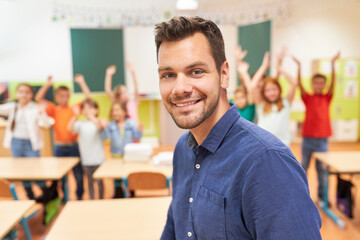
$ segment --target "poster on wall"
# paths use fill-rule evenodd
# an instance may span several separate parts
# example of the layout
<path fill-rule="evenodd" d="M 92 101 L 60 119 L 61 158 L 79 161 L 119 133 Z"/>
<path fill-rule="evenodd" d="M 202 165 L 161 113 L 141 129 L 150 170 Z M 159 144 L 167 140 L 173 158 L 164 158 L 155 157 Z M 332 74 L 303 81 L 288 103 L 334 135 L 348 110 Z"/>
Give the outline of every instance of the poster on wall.
<path fill-rule="evenodd" d="M 358 75 L 358 62 L 356 61 L 347 61 L 345 65 L 345 77 L 350 78 L 357 77 Z"/>
<path fill-rule="evenodd" d="M 358 82 L 356 81 L 346 81 L 344 91 L 345 91 L 344 94 L 345 98 L 349 99 L 353 99 L 358 97 Z"/>

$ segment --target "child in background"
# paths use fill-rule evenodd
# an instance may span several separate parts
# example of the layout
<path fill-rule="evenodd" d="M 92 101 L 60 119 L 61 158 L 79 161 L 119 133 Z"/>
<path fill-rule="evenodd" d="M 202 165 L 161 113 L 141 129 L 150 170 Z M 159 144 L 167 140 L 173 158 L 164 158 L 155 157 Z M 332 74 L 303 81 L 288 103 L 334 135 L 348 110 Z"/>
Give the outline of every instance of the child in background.
<path fill-rule="evenodd" d="M 105 129 L 105 138 L 110 139 L 111 143 L 111 152 L 114 157 L 122 157 L 124 153 L 125 144 L 132 143 L 136 140 L 140 140 L 142 133 L 143 128 L 142 125 L 138 125 L 135 121 L 131 120 L 126 116 L 128 116 L 126 104 L 125 102 L 113 102 L 111 109 L 111 117 L 113 120 L 108 123 Z M 123 198 L 123 192 L 121 188 L 121 180 L 115 180 L 115 198 Z"/>
<path fill-rule="evenodd" d="M 92 176 L 98 167 L 104 162 L 105 156 L 104 150 L 103 141 L 101 137 L 101 132 L 106 125 L 105 120 L 99 119 L 97 117 L 99 111 L 97 102 L 92 99 L 87 99 L 82 102 L 81 107 L 82 114 L 88 119 L 85 121 L 77 121 L 78 116 L 80 112 L 75 112 L 75 114 L 69 123 L 68 127 L 69 131 L 79 134 L 78 143 L 79 141 L 79 147 L 81 158 L 81 164 L 84 171 L 88 179 L 88 183 L 90 198 L 94 200 L 94 189 L 93 184 L 94 180 Z M 99 190 L 99 195 L 100 199 L 103 199 L 104 193 L 103 181 L 101 180 L 96 180 L 98 184 Z"/>
<path fill-rule="evenodd" d="M 9 117 L 4 139 L 4 148 L 11 148 L 11 153 L 13 157 L 40 157 L 40 150 L 43 146 L 43 138 L 41 134 L 40 126 L 49 128 L 55 121 L 46 115 L 44 106 L 40 106 L 32 101 L 33 93 L 33 88 L 29 85 L 21 82 L 16 89 L 16 101 L 0 105 L 0 115 L 10 116 Z M 34 194 L 32 190 L 30 182 L 23 182 L 27 195 L 29 199 L 34 199 Z M 42 182 L 36 182 L 42 188 L 46 185 Z"/>
<path fill-rule="evenodd" d="M 313 93 L 311 94 L 306 92 L 301 82 L 301 62 L 293 56 L 293 60 L 298 64 L 298 82 L 300 89 L 302 99 L 306 107 L 305 118 L 302 134 L 303 138 L 302 145 L 302 157 L 301 166 L 307 171 L 311 157 L 313 152 L 327 152 L 328 146 L 328 137 L 332 135 L 329 111 L 330 104 L 333 96 L 335 81 L 335 62 L 340 56 L 340 51 L 332 58 L 331 63 L 332 69 L 330 86 L 327 92 L 323 94 L 326 84 L 326 76 L 319 74 L 315 74 L 312 78 L 312 83 Z M 318 196 L 319 200 L 323 200 L 323 190 L 327 182 L 327 175 L 325 174 L 326 166 L 317 160 L 316 163 L 316 168 L 318 176 Z"/>
<path fill-rule="evenodd" d="M 51 102 L 47 102 L 46 110 L 47 114 L 55 119 L 55 123 L 53 127 L 54 132 L 55 152 L 55 157 L 80 157 L 77 141 L 77 135 L 68 130 L 68 125 L 74 114 L 73 108 L 78 108 L 78 105 L 70 106 L 69 103 L 71 93 L 68 87 L 64 86 L 59 86 L 55 91 L 54 98 L 57 104 Z M 82 199 L 83 191 L 84 193 L 83 184 L 83 174 L 81 164 L 79 163 L 72 169 L 77 183 L 76 195 L 78 200 Z M 53 85 L 52 77 L 48 77 L 46 83 L 41 87 L 36 95 L 35 100 L 38 102 L 44 102 L 44 97 L 49 88 Z M 83 76 L 77 73 L 74 80 L 80 87 L 86 98 L 90 98 L 90 91 L 84 80 Z M 62 179 L 63 191 L 67 183 Z"/>
<path fill-rule="evenodd" d="M 290 141 L 291 139 L 289 127 L 290 115 L 290 107 L 294 97 L 297 84 L 294 78 L 281 68 L 281 64 L 282 60 L 285 55 L 284 50 L 277 56 L 277 70 L 278 72 L 276 78 L 269 77 L 265 77 L 263 85 L 260 93 L 254 94 L 254 98 L 256 106 L 256 110 L 258 118 L 258 125 L 264 129 L 270 132 L 280 139 L 285 145 L 290 146 Z M 265 67 L 270 65 L 270 58 L 269 54 L 265 54 L 263 64 L 254 76 L 252 81 L 254 86 L 258 86 L 259 81 L 261 81 L 266 70 Z M 279 74 L 283 74 L 288 81 L 290 85 L 286 98 L 281 98 L 281 87 L 278 81 Z M 259 91 L 258 88 L 254 87 L 254 91 Z"/>
<path fill-rule="evenodd" d="M 132 77 L 134 86 L 134 90 L 135 98 L 131 101 L 127 87 L 123 85 L 116 86 L 113 92 L 112 89 L 112 78 L 113 76 L 116 72 L 116 66 L 112 65 L 110 66 L 106 69 L 105 82 L 105 91 L 112 103 L 113 102 L 118 101 L 125 102 L 126 104 L 128 114 L 129 118 L 136 122 L 137 123 L 139 123 L 138 118 L 138 111 L 139 97 L 137 81 L 134 68 L 132 64 L 128 61 L 126 64 L 127 69 L 131 72 Z"/>
<path fill-rule="evenodd" d="M 248 75 L 249 64 L 243 61 L 244 57 L 247 55 L 247 51 L 242 51 L 241 45 L 236 48 L 235 54 L 237 61 L 237 66 L 239 77 L 241 81 L 241 86 L 237 87 L 234 92 L 234 97 L 233 101 L 229 101 L 235 103 L 241 116 L 247 120 L 253 122 L 255 115 L 255 107 L 251 87 L 252 89 L 251 80 L 249 74 Z"/>

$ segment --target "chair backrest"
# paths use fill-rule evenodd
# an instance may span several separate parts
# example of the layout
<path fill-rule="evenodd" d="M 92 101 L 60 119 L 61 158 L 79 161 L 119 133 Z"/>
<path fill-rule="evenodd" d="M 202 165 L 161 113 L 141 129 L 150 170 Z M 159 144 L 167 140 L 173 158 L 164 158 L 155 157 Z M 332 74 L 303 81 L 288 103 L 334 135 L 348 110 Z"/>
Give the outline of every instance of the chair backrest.
<path fill-rule="evenodd" d="M 149 172 L 136 172 L 129 174 L 127 178 L 128 184 L 128 188 L 130 191 L 139 190 L 150 190 L 165 189 L 167 188 L 166 177 L 165 175 L 161 173 Z"/>
<path fill-rule="evenodd" d="M 10 184 L 5 180 L 0 179 L 0 200 L 12 200 L 14 199 L 10 190 Z"/>

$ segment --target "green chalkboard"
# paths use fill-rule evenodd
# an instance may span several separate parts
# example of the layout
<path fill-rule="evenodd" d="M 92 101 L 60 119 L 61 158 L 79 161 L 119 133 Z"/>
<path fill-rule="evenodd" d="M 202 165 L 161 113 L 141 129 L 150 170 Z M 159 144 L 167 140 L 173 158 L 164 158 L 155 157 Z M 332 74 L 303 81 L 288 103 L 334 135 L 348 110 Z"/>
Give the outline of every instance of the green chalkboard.
<path fill-rule="evenodd" d="M 248 53 L 244 60 L 250 64 L 249 73 L 251 75 L 256 72 L 260 65 L 261 65 L 264 54 L 266 51 L 270 51 L 271 43 L 271 21 L 267 21 L 265 22 L 238 27 L 238 44 L 242 46 L 243 49 L 248 51 Z"/>
<path fill-rule="evenodd" d="M 106 68 L 111 65 L 116 65 L 117 71 L 113 78 L 113 86 L 125 83 L 124 65 L 123 33 L 122 29 L 71 29 L 71 45 L 72 51 L 73 71 L 74 75 L 78 73 L 83 74 L 88 85 L 91 91 L 96 92 L 104 92 L 104 81 Z M 74 87 L 75 92 L 81 92 L 81 90 L 75 82 Z"/>

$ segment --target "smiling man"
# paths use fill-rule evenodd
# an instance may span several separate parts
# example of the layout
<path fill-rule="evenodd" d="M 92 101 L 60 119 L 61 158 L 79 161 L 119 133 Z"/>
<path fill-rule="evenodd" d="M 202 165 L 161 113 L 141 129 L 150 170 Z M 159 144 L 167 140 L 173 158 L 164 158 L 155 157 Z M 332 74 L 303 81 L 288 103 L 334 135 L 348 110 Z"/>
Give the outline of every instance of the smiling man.
<path fill-rule="evenodd" d="M 162 239 L 277 239 L 321 239 L 320 231 L 321 221 L 318 210 L 309 195 L 306 174 L 289 149 L 274 136 L 242 118 L 239 114 L 235 105 L 229 105 L 226 92 L 229 82 L 229 66 L 225 56 L 223 39 L 220 30 L 213 22 L 199 18 L 176 17 L 169 21 L 158 24 L 155 28 L 155 38 L 159 68 L 160 90 L 164 105 L 178 126 L 190 130 L 179 139 L 174 152 L 173 191 L 173 199 L 168 212 L 168 216 Z"/>

